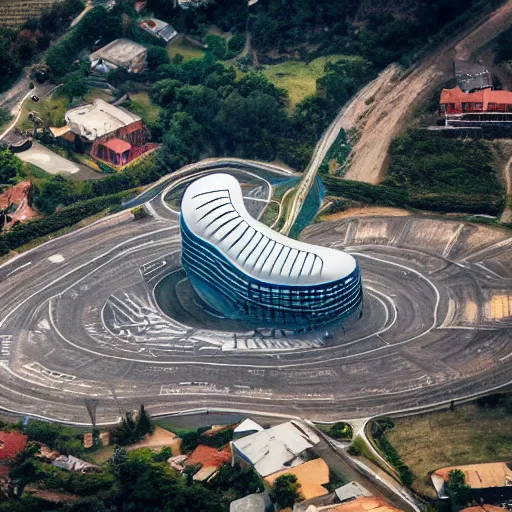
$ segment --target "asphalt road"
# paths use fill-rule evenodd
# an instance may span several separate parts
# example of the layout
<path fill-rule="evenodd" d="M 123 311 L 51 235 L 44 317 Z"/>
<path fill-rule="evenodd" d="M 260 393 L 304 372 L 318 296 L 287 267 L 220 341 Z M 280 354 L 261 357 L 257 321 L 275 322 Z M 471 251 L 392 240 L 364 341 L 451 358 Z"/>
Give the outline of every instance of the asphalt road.
<path fill-rule="evenodd" d="M 257 218 L 270 198 L 268 181 L 280 170 L 232 161 L 193 165 L 158 186 L 166 190 L 145 204 L 150 217 L 137 222 L 125 211 L 30 250 L 0 267 L 0 402 L 5 410 L 77 423 L 89 422 L 84 400 L 97 399 L 97 422 L 114 422 L 122 409 L 135 408 L 143 402 L 154 415 L 199 408 L 284 414 L 317 420 L 349 419 L 426 406 L 478 393 L 510 382 L 512 373 L 511 318 L 504 304 L 512 294 L 511 238 L 506 232 L 484 226 L 428 217 L 364 217 L 312 225 L 302 237 L 312 243 L 342 248 L 354 254 L 361 266 L 365 290 L 364 317 L 333 331 L 333 339 L 324 340 L 323 333 L 295 336 L 292 332 L 277 338 L 264 331 L 226 330 L 222 319 L 210 327 L 165 315 L 155 300 L 154 289 L 165 275 L 180 271 L 180 239 L 177 214 L 162 200 L 185 175 L 188 179 L 210 167 L 234 173 L 243 181 L 247 207 Z M 170 299 L 189 309 L 191 298 L 177 286 Z"/>

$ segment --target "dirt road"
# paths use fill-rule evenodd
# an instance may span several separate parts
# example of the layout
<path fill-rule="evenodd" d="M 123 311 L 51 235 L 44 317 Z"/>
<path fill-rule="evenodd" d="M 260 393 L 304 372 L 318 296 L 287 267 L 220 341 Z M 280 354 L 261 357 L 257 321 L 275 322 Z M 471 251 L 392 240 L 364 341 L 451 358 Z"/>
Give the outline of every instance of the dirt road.
<path fill-rule="evenodd" d="M 361 181 L 376 184 L 384 178 L 390 142 L 400 133 L 412 111 L 418 106 L 420 100 L 429 96 L 442 82 L 453 74 L 453 59 L 467 59 L 483 45 L 487 43 L 512 24 L 512 0 L 508 0 L 504 5 L 489 16 L 476 28 L 460 35 L 450 42 L 442 46 L 413 69 L 401 76 L 399 68 L 394 65 L 389 66 L 347 107 L 341 123 L 344 129 L 357 128 L 359 135 L 359 140 L 355 145 L 350 156 L 350 167 L 345 177 L 352 180 Z"/>
<path fill-rule="evenodd" d="M 510 206 L 510 202 L 512 201 L 512 151 L 509 144 L 508 146 L 509 150 L 508 154 L 511 155 L 506 162 L 503 167 L 503 178 L 505 183 L 506 189 L 507 201 L 507 205 L 504 210 L 500 219 L 502 223 L 512 223 L 512 210 Z"/>

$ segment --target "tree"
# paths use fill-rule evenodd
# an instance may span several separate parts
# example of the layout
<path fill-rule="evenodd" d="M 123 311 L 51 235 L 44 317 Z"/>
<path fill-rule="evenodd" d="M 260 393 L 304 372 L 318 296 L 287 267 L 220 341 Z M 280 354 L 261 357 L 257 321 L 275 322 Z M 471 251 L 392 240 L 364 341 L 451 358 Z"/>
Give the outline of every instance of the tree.
<path fill-rule="evenodd" d="M 143 205 L 134 208 L 130 210 L 130 213 L 132 213 L 134 217 L 134 220 L 140 220 L 145 218 L 149 216 Z"/>
<path fill-rule="evenodd" d="M 237 34 L 235 35 L 229 39 L 228 44 L 228 49 L 236 54 L 240 53 L 243 49 L 245 45 L 245 36 L 242 34 Z"/>
<path fill-rule="evenodd" d="M 151 46 L 147 51 L 147 61 L 148 69 L 151 71 L 157 68 L 158 66 L 170 63 L 169 57 L 165 49 L 161 47 L 157 46 Z"/>
<path fill-rule="evenodd" d="M 217 59 L 222 60 L 226 59 L 227 46 L 226 41 L 223 37 L 211 34 L 206 37 L 206 44 L 209 50 Z"/>
<path fill-rule="evenodd" d="M 71 101 L 75 98 L 80 98 L 84 96 L 87 92 L 88 88 L 85 82 L 85 76 L 82 70 L 76 70 L 78 71 L 73 71 L 65 75 L 63 79 L 63 85 L 60 89 L 60 94 L 68 98 L 69 101 Z"/>
<path fill-rule="evenodd" d="M 154 428 L 149 416 L 145 409 L 144 405 L 141 404 L 138 417 L 137 424 L 137 431 L 140 437 L 142 437 L 148 433 L 153 432 Z"/>
<path fill-rule="evenodd" d="M 19 174 L 22 170 L 23 166 L 22 161 L 18 158 L 9 150 L 5 149 L 6 150 L 0 150 L 0 184 L 4 184 L 8 183 Z"/>
<path fill-rule="evenodd" d="M 295 502 L 299 501 L 302 497 L 300 493 L 300 484 L 297 480 L 297 476 L 290 474 L 284 474 L 277 478 L 274 482 L 271 494 L 273 499 L 280 509 L 289 507 L 292 508 Z"/>
<path fill-rule="evenodd" d="M 176 90 L 181 86 L 181 82 L 177 80 L 173 79 L 165 79 L 157 81 L 150 89 L 149 94 L 152 101 L 157 104 L 163 107 L 169 106 L 175 101 L 176 95 Z"/>
<path fill-rule="evenodd" d="M 469 504 L 471 500 L 471 489 L 465 480 L 465 474 L 460 470 L 451 470 L 449 474 L 449 480 L 445 487 L 446 487 L 446 492 L 451 501 L 451 506 L 453 511 L 457 511 Z"/>
<path fill-rule="evenodd" d="M 40 476 L 38 475 L 37 466 L 33 458 L 34 455 L 39 452 L 40 448 L 37 444 L 30 443 L 23 451 L 19 453 L 11 464 L 11 467 L 9 473 L 9 483 L 7 491 L 8 495 L 12 498 L 20 498 L 27 484 L 40 480 Z"/>
<path fill-rule="evenodd" d="M 177 112 L 172 116 L 168 131 L 164 137 L 163 153 L 159 154 L 162 164 L 171 168 L 175 169 L 193 161 L 198 160 L 203 148 L 203 131 L 200 125 L 186 112 Z"/>

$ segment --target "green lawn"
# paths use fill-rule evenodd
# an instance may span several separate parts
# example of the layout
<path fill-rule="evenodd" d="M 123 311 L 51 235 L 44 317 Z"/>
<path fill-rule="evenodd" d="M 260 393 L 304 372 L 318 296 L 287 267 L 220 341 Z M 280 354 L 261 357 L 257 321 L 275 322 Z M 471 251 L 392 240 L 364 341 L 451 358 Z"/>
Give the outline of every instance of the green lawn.
<path fill-rule="evenodd" d="M 161 110 L 158 106 L 151 102 L 148 93 L 144 92 L 139 92 L 141 93 L 130 94 L 130 104 L 128 107 L 128 109 L 141 117 L 144 122 L 148 125 L 152 125 L 159 119 Z"/>
<path fill-rule="evenodd" d="M 67 109 L 67 99 L 59 96 L 55 94 L 48 98 L 35 102 L 29 99 L 24 104 L 22 112 L 17 124 L 21 129 L 30 130 L 33 128 L 32 122 L 28 120 L 28 115 L 30 111 L 35 112 L 44 121 L 46 126 L 63 126 L 65 123 L 64 115 Z"/>
<path fill-rule="evenodd" d="M 198 47 L 188 42 L 182 38 L 180 39 L 176 38 L 177 40 L 171 43 L 167 48 L 167 52 L 171 61 L 177 54 L 181 54 L 185 61 L 191 60 L 197 58 L 201 58 L 205 55 L 205 51 Z"/>
<path fill-rule="evenodd" d="M 308 64 L 302 61 L 291 60 L 275 65 L 268 65 L 264 67 L 263 74 L 278 87 L 282 87 L 288 91 L 290 99 L 290 107 L 292 108 L 307 97 L 313 95 L 316 91 L 316 80 L 324 76 L 324 67 L 327 62 L 334 62 L 343 57 L 340 55 L 333 55 L 316 58 Z"/>
<path fill-rule="evenodd" d="M 486 408 L 472 404 L 456 407 L 454 411 L 442 411 L 402 418 L 395 419 L 395 427 L 385 435 L 415 476 L 413 488 L 424 495 L 436 497 L 428 473 L 439 468 L 455 465 L 496 461 L 512 461 L 512 415 L 504 407 Z"/>
<path fill-rule="evenodd" d="M 88 103 L 92 103 L 94 99 L 102 99 L 107 102 L 111 102 L 113 98 L 112 94 L 108 90 L 99 88 L 91 88 L 84 97 L 84 101 Z"/>

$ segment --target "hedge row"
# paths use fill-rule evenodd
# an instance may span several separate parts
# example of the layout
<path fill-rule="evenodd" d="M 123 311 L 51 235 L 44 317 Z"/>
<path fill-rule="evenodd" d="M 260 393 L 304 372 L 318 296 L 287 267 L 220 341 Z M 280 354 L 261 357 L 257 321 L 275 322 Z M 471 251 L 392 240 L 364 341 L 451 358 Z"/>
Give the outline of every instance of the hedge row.
<path fill-rule="evenodd" d="M 327 176 L 321 176 L 329 195 L 351 199 L 365 204 L 429 210 L 443 213 L 450 212 L 480 214 L 499 215 L 505 206 L 505 198 L 497 198 L 495 194 L 482 194 L 478 195 L 472 194 L 452 194 L 446 193 L 426 194 L 410 193 L 406 190 L 383 185 L 375 185 Z"/>
<path fill-rule="evenodd" d="M 413 482 L 414 476 L 406 464 L 405 465 L 398 453 L 388 440 L 385 433 L 395 427 L 392 418 L 384 418 L 376 420 L 371 423 L 371 435 L 374 442 L 388 461 L 397 471 L 402 481 L 406 486 L 410 486 Z"/>
<path fill-rule="evenodd" d="M 92 216 L 106 209 L 120 206 L 123 198 L 131 194 L 131 190 L 79 202 L 44 218 L 17 224 L 8 232 L 0 236 L 0 255 L 4 255 L 13 250 L 31 241 L 77 223 L 85 218 Z"/>

